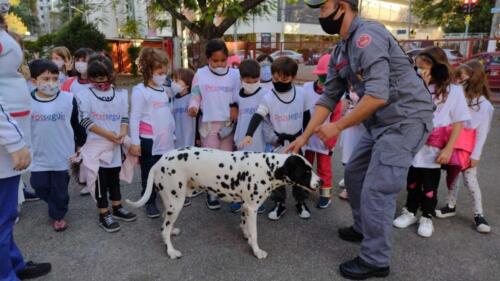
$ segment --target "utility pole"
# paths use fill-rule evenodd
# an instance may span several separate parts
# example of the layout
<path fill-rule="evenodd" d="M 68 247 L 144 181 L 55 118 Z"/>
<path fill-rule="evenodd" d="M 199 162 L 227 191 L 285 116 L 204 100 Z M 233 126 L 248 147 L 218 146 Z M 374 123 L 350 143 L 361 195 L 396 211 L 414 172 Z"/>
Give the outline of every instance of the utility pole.
<path fill-rule="evenodd" d="M 408 39 L 411 39 L 412 23 L 412 0 L 409 0 L 408 15 Z"/>
<path fill-rule="evenodd" d="M 494 10 L 492 10 L 493 15 L 491 29 L 490 34 L 490 38 L 496 38 L 499 31 L 500 19 L 500 8 L 500 0 L 496 0 L 496 2 Z M 495 52 L 496 50 L 497 41 L 495 40 L 490 40 L 488 44 L 488 48 L 487 51 L 490 52 Z"/>

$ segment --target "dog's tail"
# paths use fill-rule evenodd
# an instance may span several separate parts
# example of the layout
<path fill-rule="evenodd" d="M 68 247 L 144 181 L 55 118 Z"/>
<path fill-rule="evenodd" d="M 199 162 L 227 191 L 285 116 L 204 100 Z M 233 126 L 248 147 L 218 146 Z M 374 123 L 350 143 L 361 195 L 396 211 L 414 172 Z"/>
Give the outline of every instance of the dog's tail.
<path fill-rule="evenodd" d="M 144 206 L 149 199 L 152 193 L 154 182 L 154 180 L 156 172 L 158 165 L 154 165 L 150 170 L 147 181 L 147 185 L 145 191 L 143 195 L 139 200 L 139 201 L 134 202 L 128 199 L 126 199 L 126 203 L 131 206 L 135 208 L 140 208 L 138 207 Z"/>

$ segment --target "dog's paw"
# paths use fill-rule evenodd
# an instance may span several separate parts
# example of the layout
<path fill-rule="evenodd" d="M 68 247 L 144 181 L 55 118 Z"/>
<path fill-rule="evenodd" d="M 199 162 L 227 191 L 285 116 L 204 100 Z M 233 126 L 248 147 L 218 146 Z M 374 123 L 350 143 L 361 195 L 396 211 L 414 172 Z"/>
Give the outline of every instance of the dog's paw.
<path fill-rule="evenodd" d="M 257 250 L 259 251 L 254 251 L 254 255 L 259 259 L 265 259 L 267 256 L 268 255 L 267 252 L 266 252 L 262 250 Z"/>
<path fill-rule="evenodd" d="M 179 228 L 173 228 L 171 233 L 172 233 L 173 236 L 176 236 L 180 235 L 181 231 Z"/>
<path fill-rule="evenodd" d="M 182 253 L 180 251 L 173 249 L 167 249 L 167 255 L 172 259 L 178 259 L 182 257 Z"/>

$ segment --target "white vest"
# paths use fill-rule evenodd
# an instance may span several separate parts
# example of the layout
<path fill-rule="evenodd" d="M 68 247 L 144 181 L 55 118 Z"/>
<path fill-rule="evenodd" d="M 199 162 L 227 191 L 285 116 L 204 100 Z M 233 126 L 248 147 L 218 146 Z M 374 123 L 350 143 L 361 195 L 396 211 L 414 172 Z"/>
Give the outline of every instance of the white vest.
<path fill-rule="evenodd" d="M 32 107 L 31 123 L 32 139 L 32 150 L 33 158 L 31 171 L 59 171 L 68 170 L 69 166 L 69 158 L 75 152 L 74 141 L 74 133 L 71 124 L 71 120 L 73 108 L 73 94 L 66 92 L 60 92 L 54 100 L 48 101 L 39 100 L 33 93 L 31 101 Z"/>
<path fill-rule="evenodd" d="M 174 96 L 173 101 L 173 113 L 175 121 L 175 133 L 176 139 L 175 144 L 175 148 L 178 148 L 186 146 L 195 146 L 195 141 L 196 119 L 189 116 L 187 112 L 191 96 L 191 94 L 187 94 L 183 96 Z"/>
<path fill-rule="evenodd" d="M 238 104 L 238 120 L 235 133 L 234 139 L 236 145 L 239 145 L 241 141 L 245 138 L 248 127 L 250 123 L 252 117 L 256 111 L 265 93 L 265 91 L 261 88 L 258 92 L 250 96 L 246 95 L 240 91 L 240 93 L 237 97 L 236 100 Z M 265 148 L 265 144 L 263 132 L 263 126 L 267 123 L 261 122 L 253 136 L 253 143 L 249 146 L 239 149 L 245 151 L 264 152 Z"/>
<path fill-rule="evenodd" d="M 269 113 L 270 121 L 274 129 L 277 133 L 294 135 L 302 131 L 303 123 L 303 117 L 305 105 L 305 97 L 303 92 L 300 87 L 293 86 L 294 96 L 290 102 L 286 103 L 279 99 L 279 94 L 276 94 L 274 90 L 268 91 L 264 97 L 266 99 L 266 103 L 269 107 Z"/>

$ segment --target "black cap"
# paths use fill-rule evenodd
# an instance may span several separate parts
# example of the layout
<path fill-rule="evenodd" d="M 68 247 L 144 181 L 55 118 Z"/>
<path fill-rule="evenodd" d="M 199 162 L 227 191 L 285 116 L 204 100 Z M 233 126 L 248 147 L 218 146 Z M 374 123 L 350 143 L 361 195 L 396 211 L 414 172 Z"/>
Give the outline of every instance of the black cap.
<path fill-rule="evenodd" d="M 304 0 L 304 3 L 309 6 L 309 7 L 314 9 L 319 8 L 325 3 L 329 0 Z M 342 1 L 350 3 L 357 6 L 358 4 L 358 0 L 342 0 Z"/>

